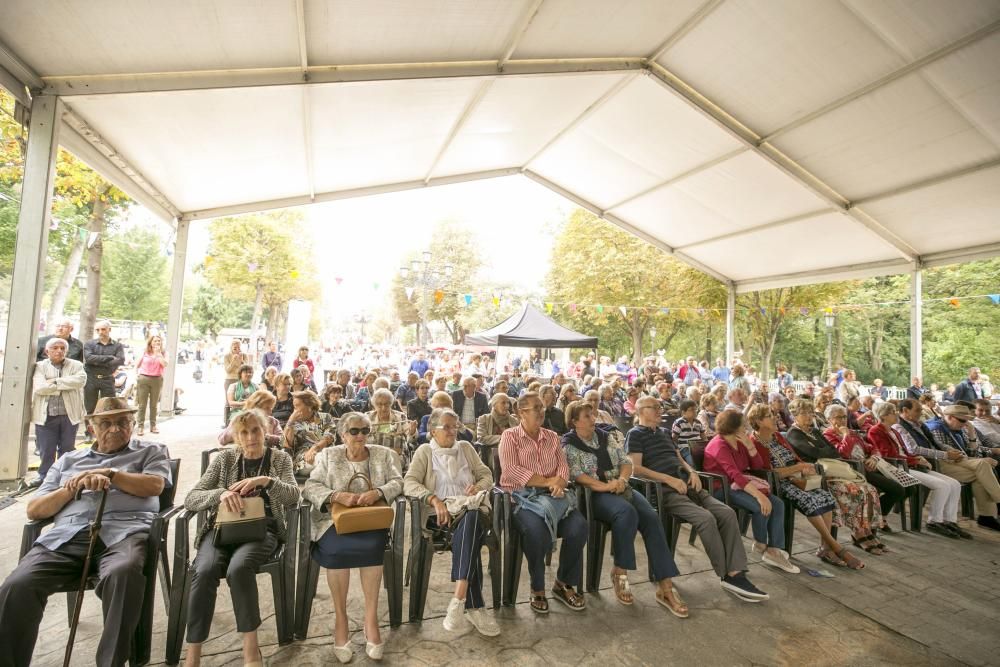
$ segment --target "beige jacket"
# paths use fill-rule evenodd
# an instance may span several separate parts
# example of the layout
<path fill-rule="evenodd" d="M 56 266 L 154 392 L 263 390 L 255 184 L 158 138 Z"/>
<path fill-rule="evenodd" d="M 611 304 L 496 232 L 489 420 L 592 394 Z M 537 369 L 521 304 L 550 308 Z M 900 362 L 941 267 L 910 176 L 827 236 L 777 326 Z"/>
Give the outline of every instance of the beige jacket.
<path fill-rule="evenodd" d="M 413 457 L 403 482 L 403 493 L 407 496 L 421 500 L 421 525 L 425 527 L 430 513 L 430 507 L 427 503 L 427 499 L 433 494 L 436 487 L 436 474 L 433 467 L 432 458 L 432 447 L 430 443 L 425 443 L 418 448 Z M 465 456 L 474 477 L 477 491 L 487 491 L 493 487 L 493 478 L 491 470 L 481 460 L 473 445 L 466 441 L 457 441 L 454 446 L 459 448 Z"/>
<path fill-rule="evenodd" d="M 360 493 L 367 490 L 361 480 L 356 480 L 348 489 L 348 483 L 353 474 L 353 468 L 346 456 L 347 448 L 345 444 L 326 448 L 316 455 L 316 464 L 302 490 L 302 496 L 313 505 L 310 513 L 312 541 L 319 540 L 332 524 L 327 502 L 332 493 L 349 491 L 353 493 Z M 373 488 L 381 491 L 387 503 L 392 506 L 393 500 L 402 492 L 403 486 L 400 458 L 392 449 L 376 445 L 366 445 L 369 453 L 368 467 Z"/>
<path fill-rule="evenodd" d="M 243 353 L 237 354 L 230 352 L 225 355 L 224 362 L 225 378 L 235 380 L 239 378 L 239 369 L 242 365 L 250 363 L 248 355 Z"/>
<path fill-rule="evenodd" d="M 504 429 L 518 426 L 519 422 L 518 418 L 510 414 L 501 418 L 495 418 L 492 411 L 480 416 L 477 421 L 476 438 L 477 442 L 489 446 L 498 446 L 500 441 L 501 435 Z"/>
<path fill-rule="evenodd" d="M 48 401 L 50 396 L 61 395 L 69 419 L 72 424 L 79 424 L 84 416 L 83 391 L 87 378 L 84 363 L 67 358 L 63 360 L 61 372 L 47 359 L 38 362 L 35 367 L 33 378 L 32 422 L 37 425 L 44 425 L 47 420 Z"/>

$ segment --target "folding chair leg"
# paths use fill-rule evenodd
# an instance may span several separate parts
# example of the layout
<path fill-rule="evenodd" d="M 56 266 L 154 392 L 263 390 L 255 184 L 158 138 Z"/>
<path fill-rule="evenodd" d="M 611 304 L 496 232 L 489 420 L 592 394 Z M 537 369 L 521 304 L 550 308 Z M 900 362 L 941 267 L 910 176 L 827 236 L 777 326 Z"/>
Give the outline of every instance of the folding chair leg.
<path fill-rule="evenodd" d="M 181 571 L 175 570 L 173 584 L 170 595 L 166 641 L 166 664 L 179 664 L 182 650 L 186 625 L 187 608 L 191 581 L 191 575 L 188 567 Z"/>
<path fill-rule="evenodd" d="M 288 606 L 287 602 L 288 594 L 287 585 L 283 571 L 279 570 L 278 572 L 272 572 L 270 577 L 274 602 L 276 630 L 279 645 L 285 645 L 292 641 L 292 632 L 290 627 L 291 621 L 288 616 Z"/>
<path fill-rule="evenodd" d="M 488 570 L 491 580 L 491 588 L 493 604 L 493 609 L 497 609 L 501 606 L 502 590 L 502 566 L 499 549 L 489 549 L 489 557 Z"/>
<path fill-rule="evenodd" d="M 303 639 L 307 636 L 312 606 L 318 584 L 320 565 L 310 558 L 306 564 L 304 570 L 300 569 L 299 580 L 299 590 L 295 600 L 294 636 L 299 639 Z"/>

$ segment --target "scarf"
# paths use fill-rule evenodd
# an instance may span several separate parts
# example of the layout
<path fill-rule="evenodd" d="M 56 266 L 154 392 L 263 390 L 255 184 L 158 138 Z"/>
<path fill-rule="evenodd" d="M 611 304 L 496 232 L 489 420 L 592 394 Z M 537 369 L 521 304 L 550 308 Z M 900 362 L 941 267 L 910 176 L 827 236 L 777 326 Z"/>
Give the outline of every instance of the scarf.
<path fill-rule="evenodd" d="M 607 435 L 596 429 L 590 443 L 585 443 L 575 431 L 570 431 L 565 439 L 566 444 L 582 452 L 595 456 L 597 460 L 598 479 L 602 481 L 609 481 L 618 475 L 612 462 L 608 448 L 608 442 Z"/>

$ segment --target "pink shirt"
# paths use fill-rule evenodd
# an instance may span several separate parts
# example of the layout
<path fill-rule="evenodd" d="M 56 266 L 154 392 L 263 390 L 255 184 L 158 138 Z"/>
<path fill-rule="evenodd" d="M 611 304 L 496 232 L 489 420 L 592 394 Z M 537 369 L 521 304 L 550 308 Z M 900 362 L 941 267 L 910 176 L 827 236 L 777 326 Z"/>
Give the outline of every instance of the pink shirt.
<path fill-rule="evenodd" d="M 704 472 L 724 473 L 731 482 L 743 489 L 749 482 L 744 472 L 750 469 L 770 469 L 769 460 L 764 458 L 760 447 L 756 447 L 756 456 L 752 457 L 742 443 L 738 443 L 735 452 L 721 435 L 716 435 L 706 447 L 704 454 Z"/>
<path fill-rule="evenodd" d="M 157 377 L 161 376 L 165 365 L 160 361 L 159 357 L 153 356 L 148 354 L 144 354 L 137 368 L 138 374 L 143 375 Z"/>

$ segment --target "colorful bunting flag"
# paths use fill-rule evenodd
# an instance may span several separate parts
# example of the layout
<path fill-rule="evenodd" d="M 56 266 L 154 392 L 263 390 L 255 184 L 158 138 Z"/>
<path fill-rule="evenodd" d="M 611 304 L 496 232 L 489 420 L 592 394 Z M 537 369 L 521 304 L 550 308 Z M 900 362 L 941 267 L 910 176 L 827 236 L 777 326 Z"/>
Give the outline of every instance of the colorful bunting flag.
<path fill-rule="evenodd" d="M 956 308 L 960 307 L 960 300 L 957 298 L 950 298 L 948 302 L 950 305 Z"/>
<path fill-rule="evenodd" d="M 436 304 L 440 304 L 444 298 L 444 292 L 439 289 L 434 292 L 434 299 Z"/>
<path fill-rule="evenodd" d="M 1000 305 L 1000 294 L 990 294 L 989 297 L 995 306 L 996 305 Z"/>
<path fill-rule="evenodd" d="M 809 309 L 805 307 L 800 307 L 799 311 L 802 316 L 807 316 L 809 313 Z"/>
<path fill-rule="evenodd" d="M 501 298 L 495 295 L 494 295 L 492 299 L 493 304 L 496 308 L 500 308 Z"/>
<path fill-rule="evenodd" d="M 624 318 L 625 317 L 627 316 L 627 311 L 626 307 L 620 305 L 619 310 Z"/>
<path fill-rule="evenodd" d="M 602 314 L 604 310 L 603 305 L 597 305 L 596 308 L 597 313 Z"/>
<path fill-rule="evenodd" d="M 570 303 L 569 306 L 571 313 L 575 314 L 577 311 L 577 304 L 575 303 Z"/>
<path fill-rule="evenodd" d="M 337 285 L 340 285 L 342 283 L 343 279 L 342 277 L 335 277 L 335 281 Z"/>
<path fill-rule="evenodd" d="M 464 301 L 466 306 L 470 306 L 472 301 L 472 295 L 470 294 L 465 294 L 464 297 Z"/>
<path fill-rule="evenodd" d="M 292 270 L 290 273 L 290 277 L 293 279 L 297 279 L 300 275 L 298 270 Z"/>
<path fill-rule="evenodd" d="M 554 306 L 553 302 L 546 302 L 545 305 L 546 310 L 550 315 L 553 311 Z"/>
<path fill-rule="evenodd" d="M 412 295 L 414 291 L 414 287 L 404 287 L 405 291 L 407 300 L 411 300 Z"/>

